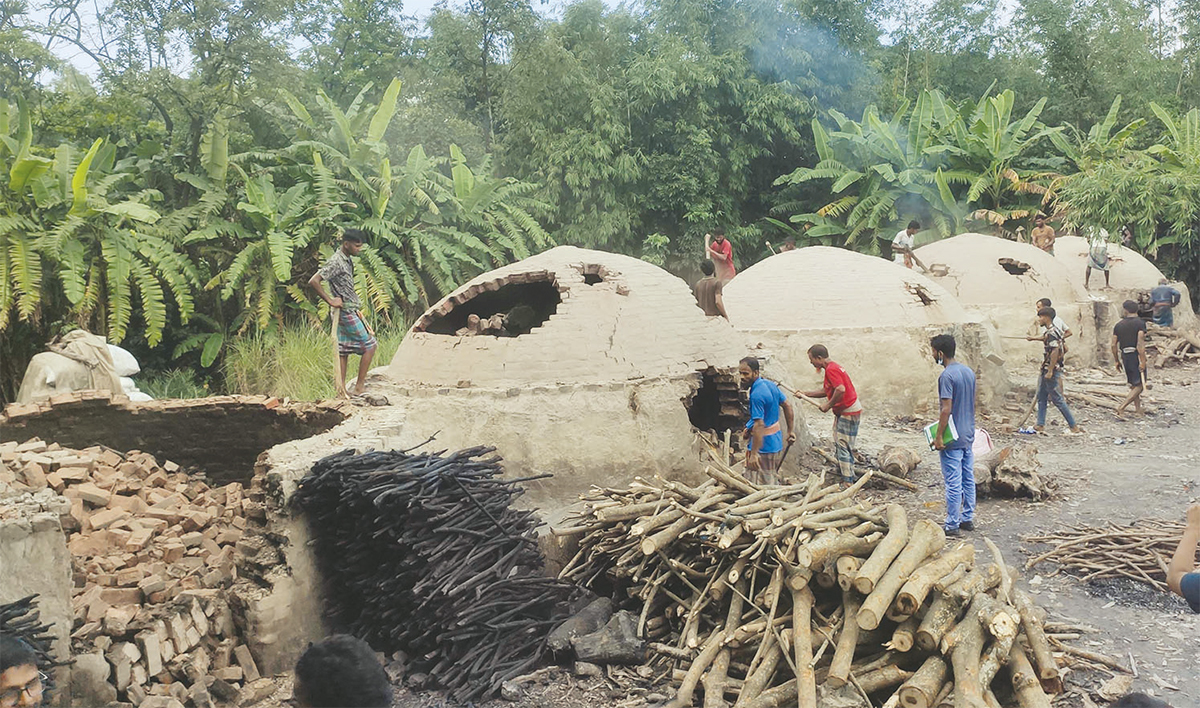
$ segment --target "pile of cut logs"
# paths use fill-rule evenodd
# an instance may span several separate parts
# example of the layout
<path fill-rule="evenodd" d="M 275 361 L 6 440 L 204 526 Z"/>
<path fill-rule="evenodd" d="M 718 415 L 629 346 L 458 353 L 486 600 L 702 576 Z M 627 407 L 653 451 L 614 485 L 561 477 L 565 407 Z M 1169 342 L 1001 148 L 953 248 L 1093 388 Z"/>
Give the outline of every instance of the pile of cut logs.
<path fill-rule="evenodd" d="M 988 541 L 991 559 L 978 558 L 970 543 L 948 543 L 940 525 L 925 519 L 910 524 L 903 506 L 873 507 L 854 499 L 871 472 L 847 489 L 824 485 L 818 476 L 793 486 L 759 487 L 715 461 L 706 482 L 694 488 L 677 482 L 637 482 L 627 489 L 595 488 L 583 497 L 569 523 L 581 537 L 578 551 L 559 576 L 601 591 L 609 589 L 639 616 L 638 627 L 664 676 L 674 677 L 679 687 L 670 708 L 691 706 L 699 689 L 705 708 L 733 705 L 739 708 L 774 708 L 781 706 L 851 705 L 984 707 L 1006 704 L 1031 708 L 1051 705 L 1047 692 L 1061 691 L 1060 671 L 1042 626 L 1043 615 L 1016 586 L 996 547 Z"/>
<path fill-rule="evenodd" d="M 502 470 L 492 448 L 474 448 L 450 454 L 409 454 L 405 452 L 339 453 L 320 460 L 301 483 L 291 502 L 306 516 L 325 583 L 332 625 L 367 640 L 376 650 L 408 652 L 411 671 L 424 673 L 464 703 L 498 691 L 504 683 L 537 665 L 550 630 L 565 618 L 572 586 L 545 576 L 535 531 L 538 524 L 534 512 L 513 510 L 510 502 L 524 492 L 518 481 L 498 479 Z"/>
<path fill-rule="evenodd" d="M 1151 368 L 1161 368 L 1168 363 L 1200 360 L 1200 335 L 1193 333 L 1171 328 L 1154 327 L 1148 333 L 1147 347 L 1148 361 Z"/>
<path fill-rule="evenodd" d="M 239 640 L 225 593 L 242 571 L 274 563 L 271 558 L 259 558 L 260 552 L 274 553 L 254 530 L 265 518 L 264 495 L 259 489 L 244 490 L 240 482 L 214 488 L 180 471 L 178 465 L 139 451 L 121 453 L 99 446 L 75 451 L 37 440 L 0 445 L 0 458 L 14 475 L 8 484 L 34 491 L 49 487 L 70 501 L 70 512 L 61 516 L 74 571 L 73 605 L 75 620 L 72 634 L 73 654 L 101 653 L 112 668 L 109 680 L 124 699 L 137 705 L 150 695 L 170 695 L 182 702 L 206 691 L 223 700 L 234 700 L 267 690 L 260 678 L 253 655 Z"/>
<path fill-rule="evenodd" d="M 1028 542 L 1053 544 L 1053 548 L 1031 558 L 1026 564 L 1027 569 L 1044 562 L 1053 562 L 1085 581 L 1100 578 L 1126 578 L 1145 583 L 1167 593 L 1167 563 L 1182 540 L 1184 526 L 1183 522 L 1147 519 L 1130 526 L 1122 526 L 1111 522 L 1098 528 L 1080 525 L 1050 533 L 1023 537 Z"/>

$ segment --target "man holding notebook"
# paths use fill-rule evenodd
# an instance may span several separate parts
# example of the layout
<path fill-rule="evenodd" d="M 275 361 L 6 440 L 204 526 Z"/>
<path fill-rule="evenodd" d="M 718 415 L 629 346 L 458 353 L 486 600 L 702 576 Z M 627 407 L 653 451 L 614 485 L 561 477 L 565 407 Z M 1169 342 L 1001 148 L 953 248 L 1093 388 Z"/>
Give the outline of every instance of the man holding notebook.
<path fill-rule="evenodd" d="M 959 536 L 960 530 L 973 531 L 976 499 L 975 480 L 973 476 L 976 384 L 974 371 L 955 360 L 956 343 L 952 335 L 940 334 L 931 339 L 934 360 L 945 368 L 938 378 L 939 417 L 933 437 L 933 445 L 939 452 L 945 487 L 947 513 L 944 529 L 948 536 Z M 951 426 L 955 435 L 946 435 Z"/>

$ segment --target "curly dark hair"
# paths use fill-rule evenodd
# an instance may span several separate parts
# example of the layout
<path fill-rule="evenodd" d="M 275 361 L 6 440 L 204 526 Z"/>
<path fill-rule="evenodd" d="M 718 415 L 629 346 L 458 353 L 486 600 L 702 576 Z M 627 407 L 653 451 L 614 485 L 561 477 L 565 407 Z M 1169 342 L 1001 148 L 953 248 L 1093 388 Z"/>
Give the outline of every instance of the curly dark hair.
<path fill-rule="evenodd" d="M 339 634 L 310 645 L 296 664 L 295 671 L 296 676 L 295 695 L 301 705 L 313 708 L 389 708 L 392 700 L 392 691 L 386 674 L 372 649 L 365 641 L 349 635 Z"/>

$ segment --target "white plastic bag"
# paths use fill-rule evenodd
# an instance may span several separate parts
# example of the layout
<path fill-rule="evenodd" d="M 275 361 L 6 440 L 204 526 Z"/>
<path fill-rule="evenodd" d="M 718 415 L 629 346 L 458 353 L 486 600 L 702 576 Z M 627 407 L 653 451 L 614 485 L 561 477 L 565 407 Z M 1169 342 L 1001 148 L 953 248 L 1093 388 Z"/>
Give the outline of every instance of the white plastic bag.
<path fill-rule="evenodd" d="M 115 372 L 118 377 L 130 377 L 135 375 L 140 372 L 140 366 L 136 359 L 130 352 L 116 345 L 108 344 L 108 348 L 111 354 L 113 360 Z"/>

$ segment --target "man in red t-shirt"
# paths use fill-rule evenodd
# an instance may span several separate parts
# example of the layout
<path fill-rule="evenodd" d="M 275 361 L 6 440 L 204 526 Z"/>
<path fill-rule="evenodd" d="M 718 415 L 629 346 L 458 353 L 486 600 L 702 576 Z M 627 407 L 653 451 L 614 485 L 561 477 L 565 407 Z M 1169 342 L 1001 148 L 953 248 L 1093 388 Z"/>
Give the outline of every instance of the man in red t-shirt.
<path fill-rule="evenodd" d="M 723 283 L 730 281 L 736 274 L 736 269 L 733 260 L 732 245 L 725 237 L 723 229 L 717 228 L 710 234 L 706 234 L 705 238 L 706 256 L 713 261 L 716 271 L 716 277 Z"/>
<path fill-rule="evenodd" d="M 838 364 L 830 360 L 828 350 L 824 345 L 816 344 L 808 349 L 809 362 L 819 371 L 824 373 L 823 390 L 801 393 L 806 397 L 827 399 L 819 406 L 822 411 L 832 410 L 834 414 L 833 436 L 839 470 L 843 481 L 849 483 L 855 481 L 854 464 L 855 443 L 860 423 L 862 408 L 852 382 L 846 371 Z"/>

